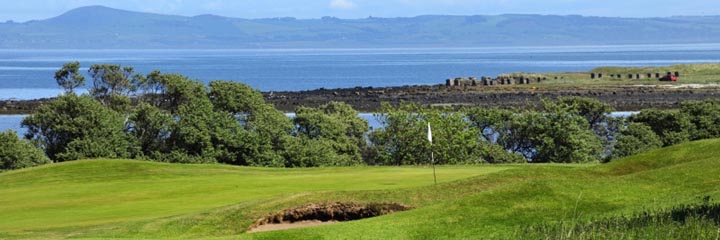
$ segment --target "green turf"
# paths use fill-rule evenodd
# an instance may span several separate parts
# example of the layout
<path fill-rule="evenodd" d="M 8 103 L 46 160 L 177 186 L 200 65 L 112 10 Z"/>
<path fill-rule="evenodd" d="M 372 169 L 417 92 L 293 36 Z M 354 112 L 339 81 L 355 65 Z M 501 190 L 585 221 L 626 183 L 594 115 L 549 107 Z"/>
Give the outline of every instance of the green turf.
<path fill-rule="evenodd" d="M 432 185 L 432 172 L 430 168 L 416 167 L 388 168 L 370 167 L 305 169 L 285 169 L 251 168 L 216 165 L 189 165 L 169 164 L 123 160 L 93 160 L 64 163 L 0 174 L 0 232 L 26 231 L 41 228 L 96 225 L 104 223 L 148 219 L 200 211 L 240 202 L 262 199 L 283 195 L 289 196 L 311 192 L 392 189 Z M 510 167 L 499 166 L 495 167 L 441 167 L 438 176 L 440 183 L 503 170 Z"/>
<path fill-rule="evenodd" d="M 704 195 L 720 198 L 720 140 L 705 140 L 657 150 L 604 165 L 532 165 L 443 167 L 438 171 L 441 184 L 433 187 L 428 168 L 372 168 L 269 169 L 247 168 L 213 165 L 173 165 L 119 160 L 111 161 L 82 161 L 0 174 L 0 238 L 166 238 L 283 239 L 315 238 L 328 239 L 397 239 L 510 238 L 524 226 L 540 223 L 587 221 L 599 218 L 631 214 L 647 209 L 658 209 L 695 201 Z M 396 202 L 417 207 L 415 210 L 364 220 L 310 228 L 250 234 L 244 233 L 254 220 L 270 212 L 308 203 L 327 201 Z"/>

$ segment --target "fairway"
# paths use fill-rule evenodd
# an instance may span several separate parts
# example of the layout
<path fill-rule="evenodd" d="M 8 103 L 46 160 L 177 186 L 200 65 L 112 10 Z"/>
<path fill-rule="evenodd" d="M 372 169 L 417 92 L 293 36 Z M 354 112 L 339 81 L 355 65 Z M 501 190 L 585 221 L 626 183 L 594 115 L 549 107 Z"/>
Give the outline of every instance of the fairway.
<path fill-rule="evenodd" d="M 90 160 L 65 163 L 5 173 L 0 175 L 0 227 L 0 232 L 71 226 L 82 226 L 113 222 L 148 219 L 188 213 L 246 201 L 274 197 L 325 191 L 350 191 L 392 189 L 433 185 L 432 169 L 424 167 L 358 167 L 336 168 L 291 169 L 251 168 L 220 165 L 188 165 L 145 162 L 126 160 Z M 504 170 L 512 167 L 504 166 L 465 166 L 461 167 L 441 167 L 438 171 L 438 178 L 440 183 Z"/>
<path fill-rule="evenodd" d="M 581 222 L 695 202 L 706 196 L 716 199 L 720 196 L 717 177 L 720 173 L 720 139 L 687 143 L 617 160 L 609 164 L 571 165 L 549 164 L 458 166 L 438 168 L 439 185 L 432 185 L 432 169 L 425 167 L 370 167 L 287 169 L 252 168 L 217 165 L 182 165 L 120 160 L 95 160 L 58 164 L 0 174 L 0 238 L 124 238 L 307 239 L 402 239 L 512 238 L 520 227 L 540 223 Z M 394 202 L 416 207 L 412 210 L 358 221 L 306 228 L 247 234 L 247 230 L 253 222 L 269 213 L 310 203 L 335 202 Z"/>

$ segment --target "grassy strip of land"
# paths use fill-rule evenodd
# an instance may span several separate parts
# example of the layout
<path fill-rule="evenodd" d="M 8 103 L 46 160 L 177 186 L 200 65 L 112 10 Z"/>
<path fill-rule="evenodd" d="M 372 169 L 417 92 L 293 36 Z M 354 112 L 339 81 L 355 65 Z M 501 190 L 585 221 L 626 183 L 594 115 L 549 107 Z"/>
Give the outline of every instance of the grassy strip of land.
<path fill-rule="evenodd" d="M 214 165 L 175 165 L 130 161 L 85 161 L 60 164 L 0 174 L 0 232 L 4 238 L 202 238 L 239 239 L 380 239 L 534 238 L 520 234 L 523 227 L 541 223 L 579 222 L 631 214 L 647 210 L 660 209 L 693 202 L 702 196 L 720 197 L 717 177 L 720 173 L 720 139 L 693 142 L 653 151 L 602 165 L 535 165 L 443 167 L 439 169 L 440 184 L 432 186 L 428 168 L 370 168 L 267 169 L 245 168 Z M 394 202 L 414 206 L 415 210 L 358 221 L 293 230 L 245 234 L 252 222 L 268 213 L 309 203 L 337 201 L 372 202 Z"/>
<path fill-rule="evenodd" d="M 573 86 L 581 87 L 584 86 L 601 86 L 624 85 L 650 85 L 673 84 L 716 84 L 720 83 L 720 64 L 707 63 L 701 64 L 681 64 L 668 66 L 654 67 L 599 67 L 586 72 L 554 73 L 540 74 L 549 79 L 540 85 L 548 87 Z M 674 73 L 679 71 L 680 75 L 679 81 L 674 83 L 659 81 L 655 73 L 659 73 L 662 78 L 668 72 Z M 591 79 L 591 73 L 602 74 L 602 78 Z M 632 74 L 633 80 L 627 77 Z M 646 75 L 651 73 L 651 78 Z M 640 79 L 635 78 L 640 75 Z M 610 77 L 614 75 L 617 77 Z"/>

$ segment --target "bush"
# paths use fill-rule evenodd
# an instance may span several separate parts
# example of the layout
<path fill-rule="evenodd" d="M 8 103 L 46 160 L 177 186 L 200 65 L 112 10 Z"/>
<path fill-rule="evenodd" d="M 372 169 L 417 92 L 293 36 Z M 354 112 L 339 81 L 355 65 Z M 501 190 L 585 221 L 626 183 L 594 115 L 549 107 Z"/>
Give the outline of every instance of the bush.
<path fill-rule="evenodd" d="M 660 138 L 664 146 L 669 146 L 689 141 L 691 138 L 691 132 L 695 131 L 694 127 L 687 116 L 679 112 L 671 111 L 665 111 L 652 109 L 642 111 L 638 114 L 630 117 L 630 122 L 643 123 L 651 128 Z"/>
<path fill-rule="evenodd" d="M 101 104 L 88 96 L 79 96 L 72 94 L 66 94 L 40 107 L 36 114 L 29 116 L 23 120 L 22 125 L 28 128 L 25 138 L 37 141 L 51 159 L 59 162 L 84 158 L 125 158 L 130 157 L 130 143 L 127 136 L 123 131 L 125 118 L 120 114 L 105 107 Z"/>
<path fill-rule="evenodd" d="M 481 157 L 482 145 L 479 128 L 473 127 L 465 112 L 446 108 L 441 109 L 423 107 L 413 104 L 403 104 L 397 108 L 385 103 L 376 117 L 385 127 L 372 132 L 369 137 L 374 149 L 378 152 L 378 163 L 389 165 L 406 165 L 429 164 L 431 158 L 430 154 L 432 149 L 435 155 L 435 161 L 439 164 L 459 164 L 484 162 Z M 431 145 L 427 138 L 427 131 L 428 123 L 432 124 L 433 144 Z"/>
<path fill-rule="evenodd" d="M 41 150 L 32 145 L 30 142 L 20 139 L 15 131 L 9 130 L 5 132 L 0 132 L 0 171 L 7 170 L 17 169 L 36 166 L 49 163 L 50 161 Z"/>
<path fill-rule="evenodd" d="M 331 150 L 340 157 L 338 164 L 331 165 L 347 165 L 349 158 L 352 165 L 357 164 L 362 162 L 362 151 L 367 148 L 367 143 L 364 136 L 369 129 L 368 123 L 357 114 L 360 114 L 349 105 L 339 102 L 331 102 L 317 108 L 299 107 L 297 110 L 296 116 L 293 120 L 296 126 L 296 131 L 295 135 L 303 140 L 304 138 L 322 141 L 307 142 L 310 144 L 314 143 L 327 142 L 332 146 Z"/>
<path fill-rule="evenodd" d="M 662 147 L 663 143 L 660 138 L 649 126 L 639 123 L 630 123 L 625 129 L 621 130 L 614 147 L 613 155 L 616 158 L 638 154 L 654 149 Z"/>
<path fill-rule="evenodd" d="M 689 101 L 681 103 L 680 110 L 681 114 L 688 118 L 688 119 L 693 126 L 690 133 L 692 140 L 696 140 L 714 138 L 720 137 L 720 100 L 711 99 L 703 101 Z"/>
<path fill-rule="evenodd" d="M 361 164 L 362 162 L 352 156 L 348 155 L 338 154 L 336 150 L 337 148 L 335 142 L 327 139 L 311 139 L 307 137 L 287 137 L 285 144 L 285 150 L 282 156 L 286 159 L 284 167 L 309 167 L 332 166 L 349 166 Z"/>
<path fill-rule="evenodd" d="M 496 164 L 521 163 L 526 163 L 527 161 L 522 155 L 515 153 L 509 152 L 501 146 L 494 144 L 484 144 L 481 149 L 481 158 L 489 163 Z"/>
<path fill-rule="evenodd" d="M 602 145 L 599 137 L 594 134 L 589 128 L 587 121 L 581 116 L 575 114 L 567 113 L 561 109 L 556 109 L 551 112 L 526 112 L 521 114 L 513 119 L 511 126 L 512 132 L 500 141 L 505 148 L 523 155 L 533 163 L 545 163 L 549 162 L 562 163 L 587 162 L 598 160 Z"/>

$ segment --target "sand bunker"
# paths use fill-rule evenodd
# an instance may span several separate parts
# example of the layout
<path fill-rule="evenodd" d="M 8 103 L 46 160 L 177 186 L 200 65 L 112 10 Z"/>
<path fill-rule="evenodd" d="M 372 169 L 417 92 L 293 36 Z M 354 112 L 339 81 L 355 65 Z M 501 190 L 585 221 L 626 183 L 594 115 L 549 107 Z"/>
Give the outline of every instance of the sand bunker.
<path fill-rule="evenodd" d="M 363 204 L 350 202 L 350 203 L 335 202 L 335 203 L 310 204 L 296 208 L 288 209 L 271 214 L 256 221 L 250 228 L 249 233 L 288 229 L 321 225 L 330 224 L 339 222 L 356 220 L 384 215 L 400 211 L 409 210 L 413 208 L 401 204 L 393 203 L 377 203 Z"/>

